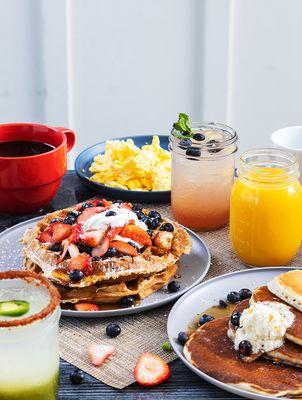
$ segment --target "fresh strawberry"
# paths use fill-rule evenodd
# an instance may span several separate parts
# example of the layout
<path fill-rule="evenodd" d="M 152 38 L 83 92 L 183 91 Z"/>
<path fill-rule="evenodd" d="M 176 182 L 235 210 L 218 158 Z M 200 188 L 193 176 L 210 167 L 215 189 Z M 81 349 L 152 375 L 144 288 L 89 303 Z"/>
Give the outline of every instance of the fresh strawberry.
<path fill-rule="evenodd" d="M 77 222 L 81 224 L 84 224 L 84 222 L 94 215 L 95 215 L 101 212 L 106 210 L 108 208 L 104 207 L 92 207 L 84 210 L 81 215 L 77 218 Z"/>
<path fill-rule="evenodd" d="M 98 230 L 89 231 L 82 233 L 80 237 L 82 242 L 91 247 L 95 247 L 99 245 L 104 237 L 105 233 L 103 230 L 100 229 Z"/>
<path fill-rule="evenodd" d="M 162 358 L 157 355 L 152 354 L 148 353 L 143 353 L 139 358 L 134 370 L 134 376 L 136 380 L 140 385 L 147 386 L 155 386 L 160 384 L 168 379 L 170 375 L 170 368 L 166 362 Z"/>
<path fill-rule="evenodd" d="M 136 248 L 125 242 L 116 240 L 117 241 L 114 241 L 110 242 L 109 247 L 115 247 L 117 251 L 125 255 L 134 256 L 132 257 L 138 256 L 138 253 Z"/>
<path fill-rule="evenodd" d="M 142 245 L 147 246 L 151 246 L 152 245 L 152 241 L 150 237 L 146 231 L 138 226 L 134 225 L 128 225 L 124 227 L 120 233 L 120 236 L 125 237 L 131 239 L 136 242 L 141 244 Z"/>
<path fill-rule="evenodd" d="M 91 257 L 87 254 L 86 253 L 82 253 L 77 256 L 71 259 L 69 263 L 69 270 L 72 271 L 72 270 L 77 269 L 83 272 L 85 276 L 91 275 L 93 273 L 93 269 L 91 261 Z"/>
<path fill-rule="evenodd" d="M 115 346 L 111 345 L 103 344 L 90 344 L 88 347 L 88 353 L 90 360 L 94 366 L 98 366 L 102 365 L 104 361 L 110 357 L 115 351 Z"/>
<path fill-rule="evenodd" d="M 69 242 L 72 243 L 77 243 L 79 241 L 81 233 L 82 233 L 82 226 L 80 224 L 76 223 L 77 224 L 72 225 L 72 232 L 69 238 Z"/>
<path fill-rule="evenodd" d="M 104 255 L 108 250 L 109 246 L 109 240 L 106 236 L 102 242 L 101 244 L 94 248 L 93 248 L 92 252 L 92 256 L 100 257 Z"/>
<path fill-rule="evenodd" d="M 101 200 L 105 207 L 110 207 L 112 204 L 112 202 L 105 199 L 103 199 Z"/>
<path fill-rule="evenodd" d="M 77 311 L 100 311 L 100 310 L 99 306 L 93 303 L 78 303 L 74 306 Z"/>
<path fill-rule="evenodd" d="M 115 228 L 110 228 L 106 235 L 109 240 L 109 241 L 114 240 L 112 239 L 122 231 L 123 227 L 113 227 Z"/>
<path fill-rule="evenodd" d="M 132 210 L 133 207 L 131 203 L 130 203 L 122 202 L 124 203 L 120 203 L 119 207 L 122 208 L 126 208 L 130 210 Z"/>
<path fill-rule="evenodd" d="M 72 232 L 72 228 L 71 225 L 67 224 L 63 224 L 63 223 L 58 222 L 50 225 L 50 230 L 52 233 L 53 239 L 55 243 L 59 243 L 63 241 L 62 240 L 66 239 L 70 236 Z"/>
<path fill-rule="evenodd" d="M 50 232 L 51 231 L 46 230 L 42 232 L 39 235 L 38 240 L 43 243 L 54 243 L 54 241 Z"/>

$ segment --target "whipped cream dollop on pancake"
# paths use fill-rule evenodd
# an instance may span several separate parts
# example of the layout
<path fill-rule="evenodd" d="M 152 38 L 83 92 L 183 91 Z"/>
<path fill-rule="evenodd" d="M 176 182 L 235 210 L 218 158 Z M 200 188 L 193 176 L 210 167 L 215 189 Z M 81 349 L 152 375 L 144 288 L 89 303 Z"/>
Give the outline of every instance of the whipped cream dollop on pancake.
<path fill-rule="evenodd" d="M 250 342 L 252 346 L 252 353 L 255 354 L 259 352 L 268 352 L 273 350 L 282 346 L 286 330 L 292 325 L 295 319 L 295 315 L 290 311 L 290 307 L 284 304 L 276 302 L 259 302 L 251 304 L 251 306 L 243 311 L 240 317 L 239 327 L 235 331 L 230 329 L 228 332 L 228 336 L 234 341 L 235 350 L 238 350 L 240 342 L 246 340 Z"/>

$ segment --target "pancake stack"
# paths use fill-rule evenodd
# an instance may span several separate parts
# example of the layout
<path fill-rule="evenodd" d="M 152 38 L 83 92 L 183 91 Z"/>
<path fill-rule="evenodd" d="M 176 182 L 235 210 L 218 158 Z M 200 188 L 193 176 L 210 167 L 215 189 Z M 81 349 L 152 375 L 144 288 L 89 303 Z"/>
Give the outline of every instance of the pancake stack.
<path fill-rule="evenodd" d="M 233 341 L 236 329 L 232 324 L 229 317 L 220 318 L 207 323 L 198 328 L 196 332 L 191 335 L 184 348 L 184 354 L 191 363 L 210 376 L 230 385 L 252 392 L 276 396 L 300 396 L 302 392 L 302 270 L 294 270 L 278 276 L 265 286 L 258 287 L 252 292 L 252 297 L 237 304 L 233 312 L 241 313 L 253 304 L 265 302 L 274 302 L 287 305 L 294 316 L 294 321 L 286 331 L 281 346 L 265 353 L 260 351 L 244 357 L 235 350 Z"/>

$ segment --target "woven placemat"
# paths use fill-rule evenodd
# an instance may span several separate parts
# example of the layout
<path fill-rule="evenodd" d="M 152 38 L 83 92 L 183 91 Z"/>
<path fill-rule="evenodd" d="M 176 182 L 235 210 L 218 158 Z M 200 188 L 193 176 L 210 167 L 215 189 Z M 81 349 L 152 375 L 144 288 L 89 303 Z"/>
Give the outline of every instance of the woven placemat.
<path fill-rule="evenodd" d="M 168 353 L 161 349 L 162 343 L 167 340 L 166 324 L 171 305 L 154 310 L 125 317 L 93 319 L 62 318 L 60 324 L 60 350 L 62 358 L 108 385 L 120 389 L 134 383 L 133 370 L 139 356 L 143 352 L 149 352 L 160 355 L 165 361 L 169 362 L 177 358 L 174 352 Z M 219 275 L 248 268 L 236 257 L 230 246 L 228 229 L 227 227 L 217 231 L 197 234 L 202 238 L 209 248 L 212 259 L 210 269 L 205 279 L 207 280 Z M 87 352 L 88 343 L 113 343 L 116 347 L 116 354 L 111 357 L 110 361 L 97 368 L 92 366 L 88 359 Z M 114 341 L 106 336 L 105 329 L 109 322 L 114 322 L 120 323 L 122 333 Z M 145 206 L 160 211 L 163 216 L 171 218 L 170 206 L 166 205 Z M 301 266 L 302 258 L 301 250 L 291 265 Z"/>

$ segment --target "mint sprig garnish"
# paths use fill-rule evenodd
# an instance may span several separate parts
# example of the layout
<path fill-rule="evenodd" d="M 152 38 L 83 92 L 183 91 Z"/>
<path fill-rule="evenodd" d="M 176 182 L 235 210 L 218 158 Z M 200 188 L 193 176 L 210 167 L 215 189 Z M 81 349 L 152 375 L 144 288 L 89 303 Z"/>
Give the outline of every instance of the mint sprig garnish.
<path fill-rule="evenodd" d="M 191 132 L 191 129 L 188 115 L 184 113 L 179 113 L 179 117 L 178 121 L 173 124 L 173 128 L 179 131 L 180 132 Z"/>

